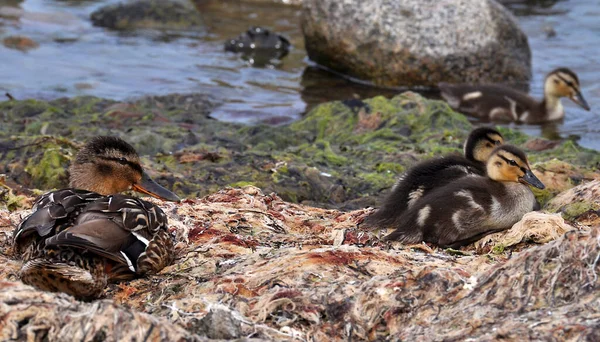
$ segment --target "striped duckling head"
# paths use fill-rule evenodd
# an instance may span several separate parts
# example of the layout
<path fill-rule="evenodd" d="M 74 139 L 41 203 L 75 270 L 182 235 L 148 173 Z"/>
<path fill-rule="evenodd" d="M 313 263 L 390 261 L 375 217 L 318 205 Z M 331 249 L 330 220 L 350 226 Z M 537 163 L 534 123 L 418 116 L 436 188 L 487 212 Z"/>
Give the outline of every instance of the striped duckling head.
<path fill-rule="evenodd" d="M 525 153 L 517 147 L 510 145 L 501 145 L 492 151 L 491 155 L 487 162 L 486 167 L 487 173 L 490 178 L 496 181 L 507 182 L 516 182 L 530 185 L 540 189 L 545 189 L 544 185 L 532 172 Z"/>
<path fill-rule="evenodd" d="M 558 68 L 549 73 L 546 77 L 544 88 L 545 97 L 547 101 L 556 101 L 562 97 L 567 97 L 586 110 L 591 110 L 581 92 L 578 76 L 572 70 L 562 67 L 564 68 Z"/>
<path fill-rule="evenodd" d="M 477 161 L 482 163 L 486 163 L 494 149 L 498 146 L 503 144 L 504 140 L 501 134 L 495 129 L 488 127 L 480 127 L 471 131 L 464 145 L 464 154 L 466 158 L 472 161 Z"/>

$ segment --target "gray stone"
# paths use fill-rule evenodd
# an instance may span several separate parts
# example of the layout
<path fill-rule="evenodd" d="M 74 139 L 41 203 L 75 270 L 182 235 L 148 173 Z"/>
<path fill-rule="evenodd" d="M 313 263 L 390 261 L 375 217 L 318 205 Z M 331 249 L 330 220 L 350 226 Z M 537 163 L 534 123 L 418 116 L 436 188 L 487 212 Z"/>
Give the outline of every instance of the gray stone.
<path fill-rule="evenodd" d="M 208 314 L 197 322 L 192 329 L 197 334 L 206 336 L 212 339 L 232 339 L 241 338 L 242 325 L 241 316 L 227 307 L 215 305 L 210 310 Z"/>
<path fill-rule="evenodd" d="M 189 1 L 181 0 L 137 0 L 102 7 L 91 14 L 91 19 L 94 25 L 114 29 L 122 30 L 143 28 L 160 29 L 188 29 L 201 26 L 202 22 L 201 15 Z"/>
<path fill-rule="evenodd" d="M 304 0 L 242 0 L 243 2 L 252 3 L 257 3 L 261 4 L 270 3 L 275 3 L 289 5 L 298 6 L 302 5 L 302 4 Z"/>
<path fill-rule="evenodd" d="M 304 0 L 302 26 L 304 32 L 306 49 L 310 58 L 320 65 L 351 77 L 383 86 L 435 86 L 439 81 L 454 82 L 520 82 L 529 80 L 531 71 L 531 54 L 526 36 L 518 27 L 514 18 L 504 7 L 492 0 Z"/>

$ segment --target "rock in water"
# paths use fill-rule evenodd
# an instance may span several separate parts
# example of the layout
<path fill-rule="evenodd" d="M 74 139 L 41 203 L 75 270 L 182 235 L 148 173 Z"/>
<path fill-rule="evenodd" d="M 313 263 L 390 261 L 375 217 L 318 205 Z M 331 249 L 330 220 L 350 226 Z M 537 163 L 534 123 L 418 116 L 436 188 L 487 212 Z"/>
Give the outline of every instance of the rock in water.
<path fill-rule="evenodd" d="M 279 34 L 272 32 L 267 29 L 260 27 L 252 27 L 236 38 L 225 41 L 225 50 L 242 54 L 242 58 L 246 60 L 253 66 L 264 66 L 277 63 L 276 61 L 286 56 L 289 52 L 291 44 L 288 39 Z"/>
<path fill-rule="evenodd" d="M 127 2 L 108 5 L 100 8 L 91 14 L 92 23 L 97 26 L 120 30 L 139 29 L 154 29 L 183 30 L 195 28 L 202 26 L 202 18 L 200 14 L 190 2 L 183 0 L 137 0 Z"/>
<path fill-rule="evenodd" d="M 435 86 L 439 81 L 454 82 L 520 82 L 529 80 L 531 71 L 531 54 L 527 38 L 517 25 L 516 20 L 504 7 L 492 0 L 375 0 L 371 1 L 349 0 L 305 0 L 302 23 L 307 53 L 312 60 L 325 67 L 352 77 L 371 82 L 381 86 Z"/>

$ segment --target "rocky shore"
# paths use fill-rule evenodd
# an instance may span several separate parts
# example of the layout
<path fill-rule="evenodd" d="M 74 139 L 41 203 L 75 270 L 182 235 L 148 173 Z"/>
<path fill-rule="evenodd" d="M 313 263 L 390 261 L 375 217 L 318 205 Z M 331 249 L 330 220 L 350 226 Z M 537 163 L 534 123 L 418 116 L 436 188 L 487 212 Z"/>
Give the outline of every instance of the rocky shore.
<path fill-rule="evenodd" d="M 530 214 L 508 231 L 459 250 L 445 250 L 425 245 L 384 244 L 378 239 L 382 232 L 364 231 L 360 224 L 405 168 L 426 158 L 459 151 L 472 125 L 442 102 L 427 100 L 412 92 L 393 97 L 321 104 L 296 123 L 282 127 L 233 125 L 212 120 L 207 113 L 220 104 L 203 95 L 179 95 L 145 98 L 129 104 L 89 97 L 44 101 L 12 101 L 1 103 L 0 152 L 0 263 L 0 340 L 106 340 L 315 340 L 459 340 L 586 339 L 597 339 L 599 221 L 600 153 L 582 148 L 570 140 L 551 143 L 502 128 L 505 139 L 527 150 L 534 171 L 549 188 L 536 194 L 546 212 Z M 21 263 L 10 247 L 12 230 L 28 210 L 36 193 L 66 185 L 66 165 L 84 140 L 98 134 L 117 134 L 132 143 L 143 156 L 143 163 L 155 179 L 187 198 L 181 203 L 160 203 L 178 240 L 176 262 L 155 276 L 109 286 L 102 300 L 84 304 L 62 294 L 42 293 L 20 283 L 16 275 Z"/>

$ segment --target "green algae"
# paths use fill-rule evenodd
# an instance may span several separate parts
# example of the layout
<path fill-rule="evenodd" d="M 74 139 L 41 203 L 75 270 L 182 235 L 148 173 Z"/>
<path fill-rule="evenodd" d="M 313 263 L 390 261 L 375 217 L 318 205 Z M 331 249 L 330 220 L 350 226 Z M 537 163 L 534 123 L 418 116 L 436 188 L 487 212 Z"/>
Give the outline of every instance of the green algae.
<path fill-rule="evenodd" d="M 375 165 L 375 168 L 378 173 L 392 173 L 399 174 L 405 171 L 406 167 L 402 165 L 397 163 L 382 162 Z"/>
<path fill-rule="evenodd" d="M 492 253 L 495 254 L 501 254 L 505 252 L 506 246 L 502 244 L 496 244 L 492 249 Z"/>
<path fill-rule="evenodd" d="M 5 184 L 5 175 L 0 175 L 0 209 L 4 209 L 7 210 L 12 211 L 25 208 L 27 205 L 27 197 L 23 195 L 15 195 L 12 189 Z"/>
<path fill-rule="evenodd" d="M 227 186 L 255 185 L 267 192 L 276 192 L 285 200 L 322 206 L 349 209 L 377 205 L 379 197 L 385 195 L 402 172 L 421 160 L 451 153 L 462 153 L 462 145 L 472 126 L 464 116 L 452 111 L 444 102 L 427 100 L 414 93 L 405 93 L 390 99 L 380 97 L 359 101 L 326 103 L 318 106 L 300 120 L 287 126 L 247 126 L 221 122 L 209 118 L 209 114 L 218 104 L 210 97 L 198 94 L 148 97 L 127 104 L 89 96 L 49 101 L 12 101 L 0 103 L 0 116 L 7 119 L 0 129 L 0 173 L 7 173 L 23 186 L 46 190 L 68 185 L 66 169 L 77 146 L 91 137 L 100 134 L 118 135 L 133 144 L 143 157 L 142 162 L 156 180 L 183 196 L 203 196 Z M 543 152 L 527 151 L 531 162 L 544 162 L 557 158 L 590 170 L 600 164 L 600 153 L 580 147 L 574 141 L 566 141 L 554 148 Z M 508 128 L 497 127 L 509 142 L 522 145 L 531 138 Z M 536 198 L 543 204 L 556 194 L 552 189 L 536 192 Z M 41 144 L 40 130 L 53 137 Z M 28 117 L 28 123 L 24 125 L 22 117 Z M 28 148 L 16 147 L 30 144 Z M 185 155 L 192 155 L 184 162 Z"/>
<path fill-rule="evenodd" d="M 65 151 L 59 146 L 51 142 L 49 143 L 45 143 L 40 145 L 44 151 L 41 154 L 33 158 L 28 159 L 25 169 L 31 176 L 32 181 L 31 186 L 34 187 L 57 188 L 63 186 L 67 180 L 67 171 L 64 166 L 68 164 L 70 160 L 69 155 L 72 153 Z"/>
<path fill-rule="evenodd" d="M 596 211 L 600 210 L 600 205 L 593 203 L 584 201 L 582 202 L 573 202 L 566 205 L 560 208 L 549 208 L 549 211 L 560 212 L 562 216 L 565 220 L 570 220 L 574 221 L 581 215 L 590 211 Z"/>
<path fill-rule="evenodd" d="M 255 186 L 257 185 L 253 182 L 245 181 L 240 181 L 238 182 L 232 183 L 228 185 L 229 187 L 236 188 L 242 188 L 246 186 Z"/>
<path fill-rule="evenodd" d="M 560 192 L 560 191 L 553 189 L 547 188 L 543 189 L 539 189 L 534 187 L 530 187 L 536 199 L 540 205 L 541 208 L 544 208 L 546 204 Z"/>

